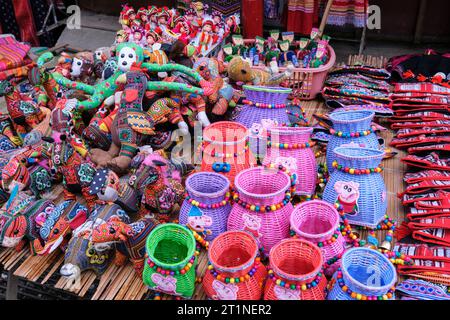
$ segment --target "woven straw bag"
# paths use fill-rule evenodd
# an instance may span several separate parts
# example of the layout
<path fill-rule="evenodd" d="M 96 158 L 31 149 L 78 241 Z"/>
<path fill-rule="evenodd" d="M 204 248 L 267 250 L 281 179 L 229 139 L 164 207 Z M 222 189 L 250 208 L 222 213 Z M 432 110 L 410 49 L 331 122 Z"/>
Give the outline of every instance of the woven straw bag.
<path fill-rule="evenodd" d="M 193 235 L 191 231 L 185 227 L 174 223 L 167 223 L 157 226 L 149 235 L 146 242 L 146 260 L 143 273 L 143 281 L 150 289 L 168 294 L 185 298 L 191 298 L 194 292 L 195 287 L 197 259 L 196 254 L 196 243 Z"/>
<path fill-rule="evenodd" d="M 364 294 L 368 300 L 377 300 L 384 296 L 382 299 L 395 299 L 393 292 L 390 294 L 388 293 L 394 286 L 397 280 L 396 270 L 393 264 L 381 253 L 375 250 L 367 248 L 360 247 L 350 249 L 343 254 L 341 262 L 341 279 L 338 278 L 339 271 L 337 271 L 330 282 L 329 289 L 328 300 L 360 300 Z M 342 288 L 351 290 L 352 293 L 344 292 Z M 342 281 L 342 286 L 339 284 L 338 280 Z"/>
<path fill-rule="evenodd" d="M 217 173 L 209 172 L 201 172 L 190 175 L 186 180 L 186 189 L 189 198 L 200 203 L 200 205 L 195 206 L 189 200 L 185 199 L 180 209 L 179 220 L 180 224 L 187 225 L 195 231 L 205 236 L 207 241 L 211 241 L 220 234 L 226 231 L 228 217 L 231 210 L 231 205 L 229 202 L 229 193 L 230 183 L 226 177 Z M 228 192 L 228 199 L 225 198 Z"/>
<path fill-rule="evenodd" d="M 265 266 L 259 262 L 258 253 L 258 246 L 256 241 L 250 234 L 240 231 L 227 231 L 214 239 L 211 244 L 208 255 L 210 265 L 203 279 L 203 285 L 205 292 L 209 298 L 220 300 L 259 300 L 262 295 L 262 287 L 267 274 Z"/>
<path fill-rule="evenodd" d="M 266 283 L 264 298 L 266 300 L 324 300 L 326 296 L 325 291 L 328 282 L 322 272 L 323 257 L 319 248 L 312 243 L 304 240 L 291 238 L 281 241 L 271 249 L 269 258 L 270 262 L 271 271 L 269 271 L 269 277 Z"/>

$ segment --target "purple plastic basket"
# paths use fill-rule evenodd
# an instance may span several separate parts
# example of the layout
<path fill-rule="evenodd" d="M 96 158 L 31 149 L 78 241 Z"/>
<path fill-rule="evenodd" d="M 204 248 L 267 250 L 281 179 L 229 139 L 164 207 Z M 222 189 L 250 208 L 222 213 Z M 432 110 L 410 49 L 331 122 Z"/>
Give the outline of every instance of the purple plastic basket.
<path fill-rule="evenodd" d="M 287 98 L 292 91 L 292 89 L 288 88 L 279 87 L 257 86 L 244 85 L 243 88 L 246 99 L 255 103 L 278 104 L 282 104 L 286 103 Z"/>
<path fill-rule="evenodd" d="M 179 224 L 188 225 L 197 232 L 206 236 L 206 240 L 210 241 L 227 230 L 227 222 L 228 216 L 231 210 L 231 206 L 229 203 L 224 206 L 216 208 L 199 208 L 195 207 L 185 199 L 180 209 Z M 189 176 L 186 180 L 186 189 L 189 197 L 203 204 L 210 205 L 219 203 L 225 199 L 226 194 L 229 190 L 230 186 L 229 180 L 224 176 L 220 174 L 212 172 L 199 172 Z"/>

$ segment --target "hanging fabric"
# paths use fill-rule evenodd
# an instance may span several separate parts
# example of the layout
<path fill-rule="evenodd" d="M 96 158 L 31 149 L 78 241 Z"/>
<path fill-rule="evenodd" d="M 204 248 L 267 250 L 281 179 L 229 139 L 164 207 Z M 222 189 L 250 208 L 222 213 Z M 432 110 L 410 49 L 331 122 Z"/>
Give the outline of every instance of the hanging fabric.
<path fill-rule="evenodd" d="M 286 27 L 288 31 L 292 31 L 298 33 L 306 35 L 310 34 L 312 28 L 317 26 L 319 18 L 319 4 L 318 0 L 288 0 L 287 20 Z"/>

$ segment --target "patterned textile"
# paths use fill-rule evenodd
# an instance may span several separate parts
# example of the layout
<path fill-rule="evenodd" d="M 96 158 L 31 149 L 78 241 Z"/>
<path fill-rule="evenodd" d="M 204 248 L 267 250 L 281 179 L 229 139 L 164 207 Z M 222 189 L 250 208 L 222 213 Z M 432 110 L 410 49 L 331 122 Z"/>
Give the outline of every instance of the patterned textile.
<path fill-rule="evenodd" d="M 15 75 L 16 77 L 20 77 L 25 76 L 28 72 L 28 68 L 33 64 L 30 58 L 27 57 L 28 51 L 30 50 L 30 46 L 26 44 L 21 43 L 16 40 L 11 36 L 0 38 L 0 80 L 4 80 L 11 75 Z"/>
<path fill-rule="evenodd" d="M 342 26 L 346 25 L 350 25 L 354 26 L 358 28 L 363 28 L 367 18 L 368 0 L 334 0 L 332 5 L 330 11 L 327 22 L 328 25 Z M 325 5 L 321 7 L 325 7 L 327 1 L 323 0 L 322 1 Z"/>
<path fill-rule="evenodd" d="M 450 295 L 446 292 L 448 292 L 448 288 L 444 286 L 437 285 L 426 281 L 409 279 L 401 282 L 397 285 L 396 289 L 402 296 L 404 295 L 408 298 L 412 298 L 420 300 L 450 300 Z"/>
<path fill-rule="evenodd" d="M 224 15 L 227 16 L 231 15 L 235 13 L 239 13 L 240 12 L 241 2 L 240 0 L 210 0 L 209 2 L 212 9 L 220 12 Z"/>

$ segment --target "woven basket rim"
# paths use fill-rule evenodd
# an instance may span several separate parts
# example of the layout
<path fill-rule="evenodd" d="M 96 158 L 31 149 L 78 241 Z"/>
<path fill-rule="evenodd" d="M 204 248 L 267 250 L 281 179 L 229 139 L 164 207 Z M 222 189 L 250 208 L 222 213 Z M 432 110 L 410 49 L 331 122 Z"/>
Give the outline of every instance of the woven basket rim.
<path fill-rule="evenodd" d="M 235 273 L 250 267 L 254 262 L 258 254 L 258 249 L 255 250 L 255 251 L 248 260 L 237 266 L 229 267 L 218 266 L 217 262 L 211 258 L 211 254 L 212 250 L 210 249 L 215 245 L 213 244 L 219 240 L 216 240 L 222 238 L 230 234 L 239 234 L 244 237 L 246 237 L 251 240 L 254 244 L 255 248 L 257 248 L 258 248 L 258 244 L 255 238 L 249 233 L 245 231 L 239 230 L 230 230 L 222 233 L 217 236 L 212 242 L 208 251 L 208 259 L 213 265 L 216 270 L 225 273 Z"/>
<path fill-rule="evenodd" d="M 279 93 L 283 93 L 288 94 L 292 92 L 292 90 L 291 88 L 287 88 L 274 86 L 260 86 L 248 85 L 244 85 L 241 87 L 245 90 L 262 92 Z"/>
<path fill-rule="evenodd" d="M 205 172 L 201 171 L 203 172 L 198 172 L 194 173 L 187 177 L 185 183 L 186 189 L 191 195 L 196 196 L 202 197 L 207 196 L 213 198 L 218 197 L 222 195 L 228 191 L 230 187 L 230 182 L 228 178 L 218 173 L 212 172 Z M 197 177 L 204 175 L 212 176 L 219 179 L 223 180 L 226 184 L 224 189 L 214 192 L 200 192 L 194 189 L 190 186 L 190 182 Z"/>
<path fill-rule="evenodd" d="M 368 110 L 357 110 L 353 111 L 338 111 L 332 112 L 329 116 L 333 123 L 346 124 L 351 123 L 355 123 L 367 120 L 369 120 L 374 117 L 375 113 L 374 111 Z M 364 117 L 358 118 L 359 119 L 347 120 L 337 118 L 337 116 L 350 113 L 350 112 L 357 113 L 365 114 Z"/>
<path fill-rule="evenodd" d="M 365 160 L 382 159 L 385 153 L 383 150 L 381 150 L 373 148 L 351 147 L 343 147 L 341 146 L 334 149 L 333 152 L 335 156 L 341 159 L 350 160 Z M 362 150 L 369 151 L 375 153 L 372 155 L 365 156 L 355 155 L 356 156 L 351 155 L 347 155 L 343 153 L 343 150 Z"/>
<path fill-rule="evenodd" d="M 290 217 L 290 223 L 291 227 L 298 235 L 313 239 L 318 239 L 322 238 L 327 235 L 331 232 L 335 232 L 338 229 L 340 221 L 340 217 L 337 211 L 334 206 L 325 201 L 321 200 L 312 200 L 301 203 L 295 207 Z M 337 218 L 336 221 L 331 229 L 325 232 L 319 234 L 315 234 L 307 233 L 298 229 L 298 226 L 294 223 L 295 213 L 300 212 L 303 207 L 310 206 L 310 205 L 320 204 L 321 206 L 325 206 L 331 209 L 335 213 Z"/>
<path fill-rule="evenodd" d="M 232 121 L 219 121 L 217 122 L 211 123 L 211 124 L 204 128 L 202 132 L 203 134 L 203 141 L 215 145 L 237 145 L 237 144 L 246 142 L 248 139 L 248 135 L 249 135 L 247 127 L 240 123 Z M 244 133 L 244 137 L 241 139 L 237 141 L 228 142 L 226 141 L 222 141 L 212 140 L 208 139 L 206 135 L 207 129 L 211 128 L 215 128 L 212 126 L 219 124 L 230 124 L 230 123 L 243 129 Z"/>
<path fill-rule="evenodd" d="M 146 251 L 149 258 L 160 266 L 164 268 L 174 269 L 181 266 L 185 266 L 189 261 L 194 254 L 196 249 L 195 240 L 193 234 L 190 230 L 183 226 L 175 223 L 164 223 L 166 224 L 161 224 L 157 226 L 153 229 L 149 235 L 146 240 Z M 157 232 L 160 229 L 165 228 L 169 228 L 169 227 L 180 230 L 185 232 L 192 242 L 193 244 L 191 249 L 186 254 L 186 258 L 176 263 L 170 264 L 159 261 L 159 259 L 155 258 L 154 253 L 156 246 L 149 249 L 150 245 L 151 237 L 152 234 Z M 170 240 L 170 238 L 167 239 Z"/>
<path fill-rule="evenodd" d="M 274 272 L 278 275 L 287 280 L 294 281 L 305 281 L 309 279 L 314 278 L 321 269 L 324 262 L 323 259 L 323 255 L 319 247 L 315 244 L 309 241 L 301 239 L 295 238 L 289 238 L 282 240 L 272 247 L 269 253 L 269 257 L 270 265 Z M 295 275 L 287 273 L 283 271 L 272 263 L 273 259 L 272 254 L 276 249 L 285 244 L 290 242 L 297 242 L 302 243 L 309 246 L 319 254 L 320 262 L 316 268 L 310 272 L 306 274 L 302 275 Z"/>
<path fill-rule="evenodd" d="M 397 275 L 395 266 L 389 261 L 389 259 L 379 252 L 375 250 L 369 248 L 359 247 L 355 247 L 357 248 L 352 248 L 345 251 L 341 259 L 342 263 L 345 259 L 345 257 L 351 254 L 355 251 L 361 251 L 361 253 L 355 255 L 357 256 L 361 256 L 363 251 L 381 258 L 391 270 L 393 275 L 392 281 L 388 283 L 383 286 L 378 287 L 374 287 L 368 286 L 360 282 L 350 275 L 347 270 L 341 262 L 341 270 L 344 275 L 353 282 L 357 284 L 357 285 L 365 290 L 371 291 L 372 290 L 382 290 L 387 292 L 389 289 L 393 287 L 397 280 Z"/>
<path fill-rule="evenodd" d="M 294 133 L 311 133 L 313 132 L 313 128 L 311 127 L 288 127 L 280 126 L 276 126 L 274 127 L 268 128 L 268 130 L 269 134 L 274 133 L 276 133 L 280 135 L 290 135 Z"/>
<path fill-rule="evenodd" d="M 285 192 L 289 187 L 291 183 L 290 180 L 291 182 L 289 175 L 284 172 L 276 171 L 278 172 L 272 173 L 275 174 L 282 174 L 287 178 L 287 182 L 285 188 L 284 186 L 281 190 L 268 194 L 262 194 L 252 193 L 247 191 L 243 189 L 239 182 L 239 178 L 244 174 L 253 170 L 255 171 L 257 170 L 261 171 L 262 170 L 268 170 L 261 166 L 256 166 L 258 167 L 254 167 L 246 169 L 238 173 L 235 178 L 235 188 L 241 193 L 249 197 L 256 198 L 268 198 L 275 197 Z"/>

